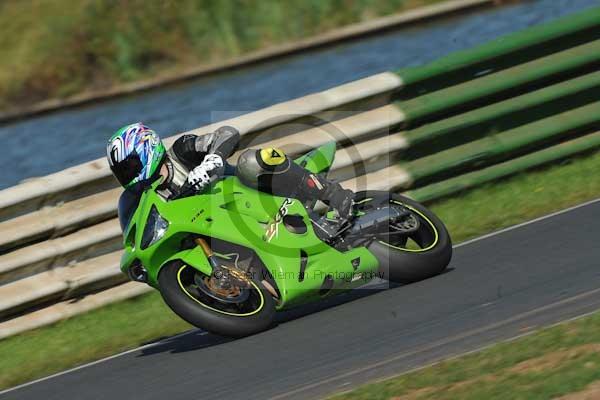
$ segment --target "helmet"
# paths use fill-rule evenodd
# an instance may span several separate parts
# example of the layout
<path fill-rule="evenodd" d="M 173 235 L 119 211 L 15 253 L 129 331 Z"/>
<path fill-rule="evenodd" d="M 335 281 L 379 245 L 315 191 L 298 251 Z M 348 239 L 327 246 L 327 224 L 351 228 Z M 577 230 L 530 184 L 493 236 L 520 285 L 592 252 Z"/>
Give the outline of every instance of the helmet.
<path fill-rule="evenodd" d="M 166 151 L 164 146 L 158 135 L 152 130 L 140 123 L 136 123 L 124 127 L 118 130 L 109 140 L 107 146 L 107 155 L 109 164 L 112 171 L 117 179 L 123 187 L 128 188 L 140 182 L 150 179 L 158 170 L 165 156 Z"/>

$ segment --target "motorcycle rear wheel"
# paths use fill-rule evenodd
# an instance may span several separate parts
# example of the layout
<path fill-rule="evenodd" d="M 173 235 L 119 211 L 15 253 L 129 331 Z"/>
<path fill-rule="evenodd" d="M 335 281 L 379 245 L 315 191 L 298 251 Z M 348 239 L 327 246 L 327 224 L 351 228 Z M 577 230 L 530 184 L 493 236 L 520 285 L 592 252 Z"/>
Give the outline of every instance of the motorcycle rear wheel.
<path fill-rule="evenodd" d="M 417 222 L 418 229 L 406 235 L 399 234 L 383 235 L 370 243 L 367 247 L 373 253 L 380 263 L 379 272 L 382 278 L 393 282 L 404 283 L 416 282 L 439 274 L 445 270 L 449 263 L 452 255 L 452 243 L 446 228 L 440 219 L 420 203 L 401 195 L 382 191 L 365 191 L 357 193 L 356 202 L 359 211 L 366 212 L 378 206 L 404 207 Z M 394 229 L 391 225 L 387 231 L 394 233 Z"/>
<path fill-rule="evenodd" d="M 275 301 L 259 280 L 248 276 L 248 288 L 238 289 L 239 293 L 243 293 L 239 303 L 235 302 L 236 295 L 227 299 L 219 300 L 219 293 L 207 293 L 207 286 L 202 287 L 198 285 L 199 280 L 207 279 L 208 277 L 190 266 L 180 263 L 172 263 L 162 268 L 158 278 L 160 291 L 165 303 L 180 317 L 195 326 L 210 332 L 225 336 L 236 337 L 247 336 L 265 330 L 272 325 L 275 314 Z"/>

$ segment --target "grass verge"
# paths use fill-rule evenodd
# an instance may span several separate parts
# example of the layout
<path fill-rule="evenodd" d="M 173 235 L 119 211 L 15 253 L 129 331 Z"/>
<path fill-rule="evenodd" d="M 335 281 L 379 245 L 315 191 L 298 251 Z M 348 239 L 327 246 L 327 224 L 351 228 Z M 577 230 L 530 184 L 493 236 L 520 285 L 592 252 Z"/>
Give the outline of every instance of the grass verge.
<path fill-rule="evenodd" d="M 131 348 L 152 340 L 184 331 L 191 327 L 169 311 L 156 292 L 139 298 L 112 305 L 53 325 L 0 341 L 0 388 L 5 388 Z M 600 168 L 600 151 L 549 168 L 530 172 L 466 192 L 460 195 L 429 205 L 447 224 L 455 243 L 596 198 L 600 195 L 600 180 L 592 179 Z M 457 369 L 446 366 L 460 361 L 453 361 L 419 372 L 423 376 L 412 383 L 404 378 L 380 385 L 386 396 L 370 397 L 375 390 L 367 387 L 345 397 L 349 399 L 364 399 L 388 398 L 394 393 L 406 393 L 423 388 L 428 389 L 410 396 L 427 396 L 430 391 L 439 391 L 441 386 L 476 379 L 483 379 L 478 385 L 462 384 L 477 390 L 498 377 L 491 374 L 503 371 L 500 379 L 512 379 L 511 385 L 527 387 L 532 377 L 517 375 L 506 369 L 523 361 L 555 350 L 566 344 L 581 345 L 595 342 L 591 339 L 585 342 L 587 335 L 568 336 L 563 326 L 524 339 L 531 347 L 516 343 L 522 351 L 508 351 L 509 345 L 499 345 L 502 351 L 492 350 L 494 356 L 487 360 L 488 356 L 472 355 Z M 537 374 L 548 374 L 549 390 L 556 387 L 566 390 L 577 390 L 600 375 L 600 364 L 588 371 L 586 363 L 593 362 L 583 353 L 573 360 L 567 359 L 564 365 L 571 365 L 583 375 L 575 380 L 570 372 L 554 375 L 542 368 Z M 600 338 L 600 315 L 567 325 L 594 330 L 590 338 Z M 477 360 L 481 366 L 472 368 L 470 364 Z M 437 398 L 464 398 L 461 391 L 458 396 Z M 435 378 L 438 371 L 444 378 Z M 583 351 L 588 347 L 582 347 L 578 351 Z M 489 388 L 490 393 L 497 389 Z"/>

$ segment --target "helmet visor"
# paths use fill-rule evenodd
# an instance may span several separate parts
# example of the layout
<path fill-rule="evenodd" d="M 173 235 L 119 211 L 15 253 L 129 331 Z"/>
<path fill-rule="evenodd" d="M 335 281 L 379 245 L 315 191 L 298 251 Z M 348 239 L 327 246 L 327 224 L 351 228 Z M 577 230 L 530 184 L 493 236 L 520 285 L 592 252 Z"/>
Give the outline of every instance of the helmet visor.
<path fill-rule="evenodd" d="M 114 164 L 111 169 L 115 176 L 122 186 L 127 187 L 136 178 L 141 174 L 143 169 L 143 165 L 137 152 L 134 152 L 129 155 L 122 161 Z"/>

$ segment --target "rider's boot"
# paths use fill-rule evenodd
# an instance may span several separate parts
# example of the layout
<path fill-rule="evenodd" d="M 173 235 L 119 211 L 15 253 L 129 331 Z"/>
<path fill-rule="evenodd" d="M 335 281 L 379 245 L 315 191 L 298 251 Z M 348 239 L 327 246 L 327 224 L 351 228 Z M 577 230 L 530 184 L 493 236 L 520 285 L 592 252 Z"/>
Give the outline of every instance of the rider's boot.
<path fill-rule="evenodd" d="M 340 184 L 312 174 L 307 177 L 305 185 L 313 196 L 327 204 L 334 212 L 336 216 L 332 218 L 327 214 L 317 221 L 318 228 L 322 231 L 324 237 L 332 239 L 348 227 L 353 217 L 353 208 L 354 192 L 343 188 Z"/>

